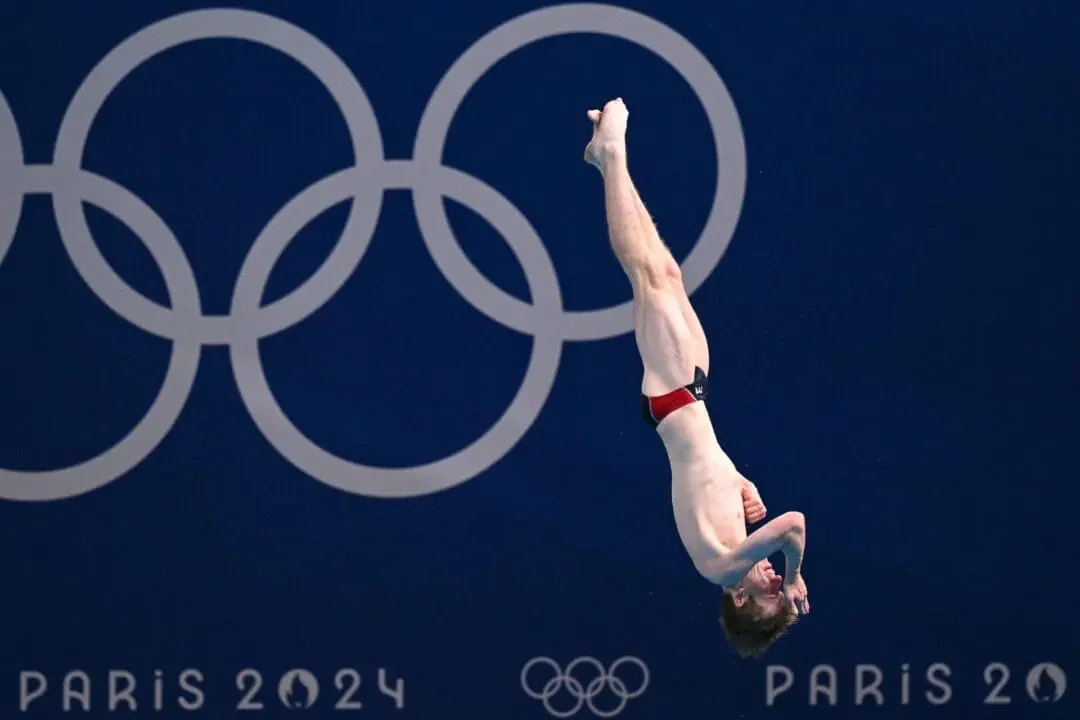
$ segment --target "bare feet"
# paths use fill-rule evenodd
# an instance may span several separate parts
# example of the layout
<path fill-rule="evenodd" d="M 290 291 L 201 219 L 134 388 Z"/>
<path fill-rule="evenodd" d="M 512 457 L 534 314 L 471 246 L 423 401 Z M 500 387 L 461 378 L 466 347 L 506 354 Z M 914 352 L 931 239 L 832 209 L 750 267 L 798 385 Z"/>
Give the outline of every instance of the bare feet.
<path fill-rule="evenodd" d="M 618 98 L 607 103 L 602 110 L 589 110 L 587 115 L 593 126 L 593 136 L 585 150 L 584 157 L 585 161 L 603 171 L 605 164 L 611 159 L 625 157 L 625 136 L 627 127 L 628 111 L 622 99 Z"/>

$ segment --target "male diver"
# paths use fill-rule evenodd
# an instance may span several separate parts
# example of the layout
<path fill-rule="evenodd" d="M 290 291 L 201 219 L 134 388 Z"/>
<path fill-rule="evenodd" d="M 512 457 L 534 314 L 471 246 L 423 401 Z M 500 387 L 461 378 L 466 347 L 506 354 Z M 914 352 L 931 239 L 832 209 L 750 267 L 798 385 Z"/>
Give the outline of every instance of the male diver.
<path fill-rule="evenodd" d="M 628 170 L 625 137 L 629 112 L 620 98 L 587 113 L 594 131 L 584 159 L 602 173 L 607 221 L 611 245 L 632 286 L 636 342 L 643 362 L 642 408 L 646 421 L 655 428 L 664 443 L 671 467 L 673 509 L 679 535 L 697 570 L 708 580 L 723 588 L 721 623 L 729 643 L 743 657 L 760 657 L 798 618 L 810 612 L 807 590 L 801 571 L 805 542 L 805 519 L 802 513 L 788 511 L 748 535 L 746 524 L 763 521 L 767 512 L 755 485 L 742 476 L 719 445 L 704 402 L 708 392 L 709 352 L 704 331 L 683 287 L 679 265 L 663 243 L 632 182 Z M 784 577 L 778 576 L 767 558 L 781 552 L 786 560 Z"/>

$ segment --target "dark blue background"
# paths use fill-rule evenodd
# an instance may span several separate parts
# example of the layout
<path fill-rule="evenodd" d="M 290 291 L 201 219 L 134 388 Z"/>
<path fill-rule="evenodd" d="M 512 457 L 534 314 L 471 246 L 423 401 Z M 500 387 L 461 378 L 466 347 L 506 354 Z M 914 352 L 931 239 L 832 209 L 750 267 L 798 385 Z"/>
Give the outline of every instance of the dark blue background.
<path fill-rule="evenodd" d="M 0 502 L 0 716 L 17 716 L 19 670 L 47 673 L 51 691 L 29 714 L 57 717 L 63 673 L 82 668 L 94 679 L 94 714 L 103 713 L 108 669 L 129 669 L 148 687 L 155 668 L 164 670 L 171 704 L 178 672 L 197 667 L 207 676 L 205 717 L 230 717 L 239 697 L 233 677 L 247 666 L 264 673 L 266 716 L 283 714 L 271 686 L 291 666 L 316 671 L 327 697 L 306 715 L 332 718 L 333 672 L 351 666 L 363 673 L 361 717 L 546 718 L 545 710 L 522 693 L 517 675 L 528 658 L 638 655 L 650 665 L 653 684 L 620 718 L 923 716 L 924 670 L 936 661 L 953 667 L 949 717 L 1064 717 L 1075 710 L 1076 687 L 1055 705 L 1033 705 L 1022 686 L 1031 665 L 1052 660 L 1080 681 L 1074 536 L 1080 306 L 1076 278 L 1080 139 L 1080 19 L 1071 4 L 991 1 L 944 4 L 626 2 L 679 31 L 710 58 L 732 93 L 746 133 L 749 184 L 738 231 L 722 263 L 693 298 L 713 347 L 713 413 L 720 441 L 776 513 L 799 508 L 810 522 L 805 570 L 815 611 L 760 662 L 739 661 L 725 646 L 717 622 L 720 594 L 696 575 L 675 534 L 663 446 L 636 414 L 640 367 L 632 337 L 566 344 L 553 394 L 524 440 L 491 470 L 452 491 L 400 501 L 342 494 L 293 469 L 259 433 L 239 399 L 225 348 L 205 348 L 194 391 L 175 429 L 144 463 L 116 482 L 79 498 L 49 503 Z M 284 409 L 313 441 L 354 461 L 401 467 L 437 459 L 471 442 L 498 417 L 519 385 L 532 341 L 481 316 L 443 280 L 423 246 L 407 192 L 388 192 L 375 240 L 351 281 L 314 317 L 261 343 L 269 379 Z M 495 186 L 533 222 L 554 260 L 568 309 L 601 308 L 627 299 L 629 290 L 607 246 L 598 176 L 581 162 L 586 109 L 621 94 L 631 107 L 632 172 L 675 255 L 687 253 L 705 219 L 717 175 L 707 121 L 689 86 L 658 57 L 620 40 L 580 35 L 537 42 L 502 61 L 468 95 L 450 130 L 444 162 Z M 192 262 L 207 313 L 225 313 L 241 261 L 264 223 L 298 190 L 349 163 L 348 135 L 324 88 L 283 54 L 235 40 L 188 43 L 145 64 L 116 90 L 93 125 L 84 165 L 139 194 L 172 227 Z M 93 296 L 65 256 L 47 196 L 28 196 L 16 239 L 0 269 L 0 467 L 44 470 L 80 462 L 113 444 L 141 418 L 160 384 L 170 344 L 125 323 Z M 526 0 L 461 3 L 277 2 L 249 4 L 312 32 L 351 67 L 376 109 L 388 158 L 408 158 L 424 105 L 447 67 L 484 32 L 538 5 Z M 0 87 L 18 122 L 27 163 L 48 163 L 66 105 L 86 74 L 117 43 L 147 24 L 200 3 L 6 1 L 0 7 Z M 136 288 L 166 304 L 165 286 L 146 251 L 116 219 L 90 208 L 90 222 L 109 261 Z M 451 219 L 471 258 L 500 286 L 526 299 L 524 276 L 500 237 L 467 210 L 451 205 Z M 275 270 L 268 300 L 297 287 L 325 257 L 345 219 L 345 203 L 309 226 Z M 876 663 L 886 674 L 886 707 L 854 706 L 855 664 Z M 818 663 L 837 667 L 839 705 L 806 710 L 808 673 Z M 1009 665 L 1008 706 L 983 707 L 985 665 Z M 792 667 L 797 684 L 770 709 L 764 703 L 766 663 Z M 402 712 L 375 688 L 378 667 L 406 680 Z M 900 665 L 911 664 L 913 705 L 899 706 Z"/>

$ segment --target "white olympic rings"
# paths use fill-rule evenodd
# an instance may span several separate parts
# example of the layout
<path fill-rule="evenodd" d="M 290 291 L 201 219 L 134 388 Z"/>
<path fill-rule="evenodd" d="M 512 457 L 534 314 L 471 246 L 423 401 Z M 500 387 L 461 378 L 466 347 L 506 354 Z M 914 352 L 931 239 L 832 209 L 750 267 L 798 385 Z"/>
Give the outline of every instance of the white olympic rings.
<path fill-rule="evenodd" d="M 317 38 L 297 26 L 259 12 L 231 9 L 198 10 L 172 16 L 137 31 L 108 53 L 79 86 L 61 122 L 52 165 L 24 164 L 18 127 L 7 100 L 0 94 L 0 263 L 14 238 L 25 194 L 50 194 L 64 248 L 86 284 L 114 313 L 147 332 L 173 341 L 163 384 L 145 417 L 119 442 L 96 457 L 66 468 L 42 471 L 0 470 L 0 499 L 29 501 L 59 500 L 92 491 L 126 474 L 150 455 L 175 424 L 192 390 L 203 345 L 227 345 L 242 400 L 263 435 L 284 458 L 316 480 L 350 493 L 383 498 L 413 497 L 451 488 L 479 475 L 507 454 L 533 425 L 553 386 L 564 341 L 601 340 L 629 332 L 633 323 L 630 303 L 592 311 L 563 311 L 559 282 L 547 250 L 528 220 L 499 192 L 478 179 L 442 164 L 442 153 L 451 121 L 468 91 L 496 62 L 531 42 L 570 33 L 606 34 L 640 44 L 671 64 L 691 85 L 709 118 L 717 154 L 718 180 L 714 201 L 702 233 L 683 265 L 687 290 L 692 293 L 711 274 L 729 244 L 741 210 L 746 181 L 745 145 L 737 112 L 725 85 L 707 59 L 685 37 L 643 14 L 602 4 L 569 4 L 541 9 L 512 19 L 482 37 L 455 62 L 437 86 L 420 121 L 412 160 L 386 160 L 376 115 L 364 91 L 345 63 Z M 522 385 L 500 419 L 472 444 L 443 459 L 416 467 L 388 468 L 367 466 L 332 455 L 307 438 L 279 407 L 263 370 L 258 341 L 297 324 L 327 303 L 355 271 L 373 235 L 386 189 L 411 189 L 422 237 L 439 270 L 468 302 L 499 324 L 535 338 Z M 305 67 L 326 87 L 342 114 L 353 146 L 352 165 L 304 188 L 272 217 L 252 244 L 236 280 L 229 315 L 204 315 L 196 277 L 180 243 L 162 219 L 133 192 L 81 166 L 90 128 L 111 93 L 127 75 L 160 52 L 192 41 L 213 38 L 243 39 L 279 50 Z M 507 294 L 478 271 L 455 240 L 441 198 L 450 197 L 472 209 L 503 235 L 525 272 L 532 305 Z M 170 304 L 164 307 L 136 291 L 111 268 L 93 240 L 82 206 L 85 201 L 118 217 L 146 246 L 164 277 Z M 261 302 L 272 270 L 296 234 L 318 215 L 346 199 L 352 206 L 338 243 L 315 273 L 291 293 L 264 306 Z"/>
<path fill-rule="evenodd" d="M 615 660 L 608 669 L 596 657 L 578 657 L 569 664 L 564 672 L 556 661 L 548 657 L 537 657 L 526 663 L 521 672 L 520 679 L 523 690 L 531 698 L 542 701 L 547 712 L 556 718 L 567 718 L 576 714 L 586 705 L 594 715 L 603 718 L 611 718 L 622 712 L 629 701 L 643 695 L 650 681 L 650 675 L 647 665 L 637 657 L 625 656 Z M 617 676 L 618 669 L 627 663 L 638 668 L 642 676 L 637 688 L 631 692 L 625 682 Z M 541 665 L 550 667 L 555 674 L 540 686 L 539 691 L 529 678 L 530 671 Z M 606 688 L 619 700 L 611 709 L 598 708 L 594 701 Z M 596 676 L 584 684 L 572 675 L 580 665 L 590 666 L 596 670 Z M 563 689 L 575 700 L 568 708 L 560 710 L 551 703 L 552 699 Z"/>

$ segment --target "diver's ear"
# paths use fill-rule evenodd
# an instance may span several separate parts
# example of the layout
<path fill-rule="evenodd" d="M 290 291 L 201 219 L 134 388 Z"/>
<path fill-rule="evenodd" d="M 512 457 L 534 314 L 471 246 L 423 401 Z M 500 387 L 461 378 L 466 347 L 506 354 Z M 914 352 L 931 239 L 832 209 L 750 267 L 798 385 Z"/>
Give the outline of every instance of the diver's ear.
<path fill-rule="evenodd" d="M 748 596 L 745 587 L 739 586 L 731 592 L 732 600 L 736 608 L 742 607 L 746 603 Z"/>

